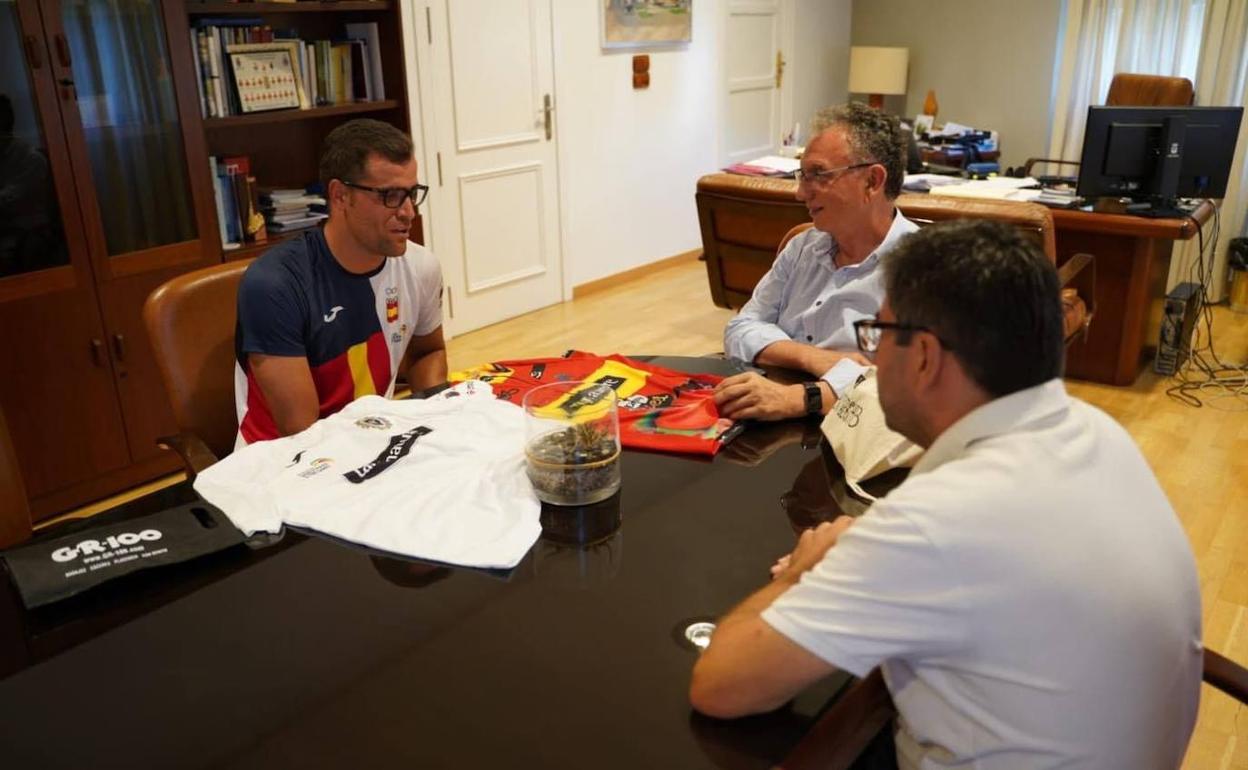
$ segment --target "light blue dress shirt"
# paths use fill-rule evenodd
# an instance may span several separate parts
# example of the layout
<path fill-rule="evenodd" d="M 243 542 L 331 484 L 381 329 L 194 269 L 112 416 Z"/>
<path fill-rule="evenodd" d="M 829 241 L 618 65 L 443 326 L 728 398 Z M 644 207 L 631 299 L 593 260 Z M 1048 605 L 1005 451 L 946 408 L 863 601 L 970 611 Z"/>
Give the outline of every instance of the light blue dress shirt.
<path fill-rule="evenodd" d="M 756 287 L 750 300 L 725 328 L 724 347 L 728 356 L 750 362 L 767 346 L 779 341 L 790 340 L 826 349 L 851 351 L 857 349 L 853 321 L 874 317 L 885 298 L 880 259 L 906 235 L 919 229 L 916 224 L 896 213 L 883 241 L 864 261 L 837 269 L 833 258 L 839 246 L 829 234 L 812 228 L 791 240 Z M 852 360 L 843 359 L 821 376 L 840 397 L 865 369 Z"/>

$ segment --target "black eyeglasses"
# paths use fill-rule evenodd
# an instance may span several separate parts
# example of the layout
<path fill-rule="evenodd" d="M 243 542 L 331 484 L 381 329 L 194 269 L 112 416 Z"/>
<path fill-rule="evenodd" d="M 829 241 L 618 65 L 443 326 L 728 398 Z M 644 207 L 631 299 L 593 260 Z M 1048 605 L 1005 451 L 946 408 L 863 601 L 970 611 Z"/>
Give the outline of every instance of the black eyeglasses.
<path fill-rule="evenodd" d="M 826 182 L 830 183 L 845 172 L 877 164 L 872 161 L 825 170 L 807 170 L 799 169 L 794 172 L 794 178 L 800 184 L 804 182 L 808 184 L 813 184 Z"/>
<path fill-rule="evenodd" d="M 375 193 L 379 196 L 381 203 L 388 208 L 395 209 L 401 208 L 404 202 L 410 198 L 413 202 L 413 207 L 419 207 L 423 202 L 430 188 L 426 185 L 417 184 L 410 188 L 379 188 L 358 184 L 344 180 L 340 180 L 345 186 Z"/>
<path fill-rule="evenodd" d="M 945 349 L 953 351 L 953 347 L 929 328 L 924 326 L 880 321 L 876 319 L 865 319 L 854 322 L 854 326 L 858 348 L 863 352 L 872 353 L 876 352 L 879 347 L 883 330 L 891 329 L 904 333 L 905 337 L 899 337 L 898 344 L 903 345 L 908 344 L 909 340 L 908 332 L 927 332 L 933 334 Z"/>

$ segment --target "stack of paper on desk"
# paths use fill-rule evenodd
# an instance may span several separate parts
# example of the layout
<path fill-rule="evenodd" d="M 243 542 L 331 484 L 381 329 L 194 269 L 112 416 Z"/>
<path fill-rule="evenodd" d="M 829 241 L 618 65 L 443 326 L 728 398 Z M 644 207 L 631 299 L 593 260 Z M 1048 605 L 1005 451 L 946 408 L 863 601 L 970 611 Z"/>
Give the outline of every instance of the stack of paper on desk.
<path fill-rule="evenodd" d="M 1043 193 L 1039 188 L 1038 181 L 1032 178 L 995 177 L 985 180 L 966 181 L 960 184 L 942 186 L 931 190 L 930 194 L 958 197 L 997 199 L 1025 201 L 1033 201 Z"/>

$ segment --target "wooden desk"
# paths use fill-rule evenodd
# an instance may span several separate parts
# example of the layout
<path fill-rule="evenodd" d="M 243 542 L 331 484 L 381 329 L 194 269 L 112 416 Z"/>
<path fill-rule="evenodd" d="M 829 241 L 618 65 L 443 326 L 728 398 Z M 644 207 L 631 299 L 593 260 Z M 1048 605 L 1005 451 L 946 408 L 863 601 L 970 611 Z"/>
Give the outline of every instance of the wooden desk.
<path fill-rule="evenodd" d="M 1096 312 L 1086 341 L 1074 343 L 1068 350 L 1066 374 L 1071 377 L 1116 385 L 1131 385 L 1138 376 L 1146 346 L 1156 341 L 1145 339 L 1151 301 L 1163 297 L 1169 272 L 1169 263 L 1174 241 L 1191 239 L 1212 216 L 1213 206 L 1203 202 L 1189 219 L 1151 219 L 1134 216 L 1056 209 L 1052 211 L 1056 230 L 1057 261 L 1059 266 L 1076 253 L 1091 253 L 1096 259 Z"/>

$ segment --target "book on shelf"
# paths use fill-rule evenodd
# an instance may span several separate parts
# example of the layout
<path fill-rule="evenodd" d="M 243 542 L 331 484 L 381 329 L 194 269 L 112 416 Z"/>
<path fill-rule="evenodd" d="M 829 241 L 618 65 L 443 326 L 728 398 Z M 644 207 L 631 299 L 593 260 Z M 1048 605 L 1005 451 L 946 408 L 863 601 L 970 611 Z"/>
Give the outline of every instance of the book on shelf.
<path fill-rule="evenodd" d="M 326 200 L 320 193 L 320 185 L 312 185 L 306 188 L 277 188 L 264 191 L 260 196 L 261 210 L 264 214 L 268 228 L 276 232 L 287 232 L 315 225 L 327 218 Z"/>
<path fill-rule="evenodd" d="M 267 241 L 266 223 L 258 204 L 256 178 L 251 174 L 249 157 L 245 156 L 233 156 L 220 158 L 211 155 L 210 159 L 218 218 L 218 222 L 223 248 L 227 250 L 238 248 L 245 243 L 262 243 Z"/>

